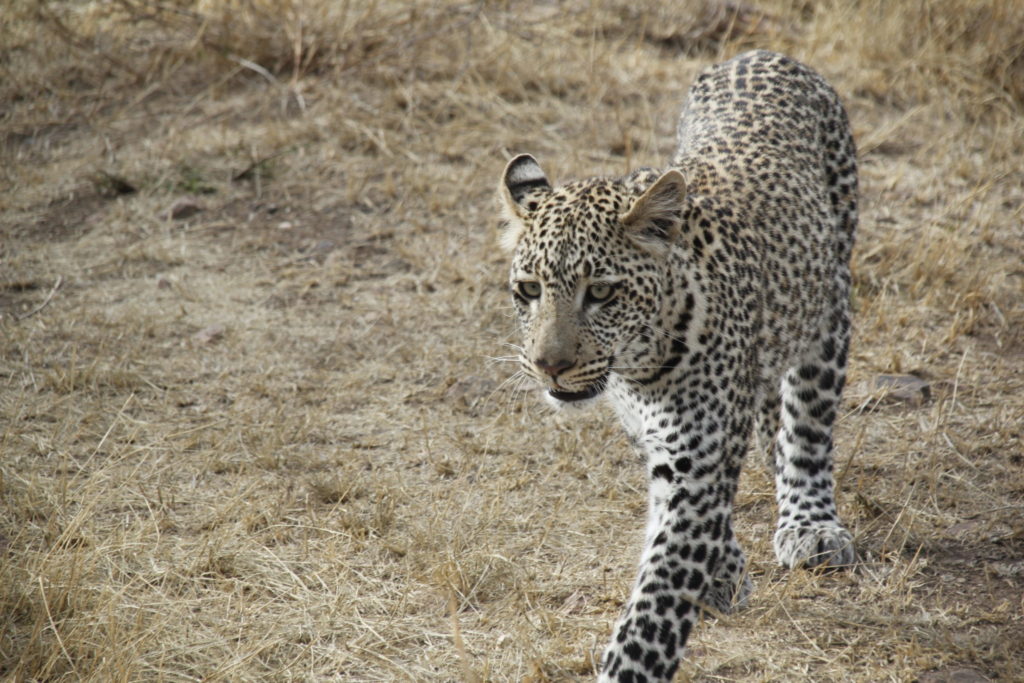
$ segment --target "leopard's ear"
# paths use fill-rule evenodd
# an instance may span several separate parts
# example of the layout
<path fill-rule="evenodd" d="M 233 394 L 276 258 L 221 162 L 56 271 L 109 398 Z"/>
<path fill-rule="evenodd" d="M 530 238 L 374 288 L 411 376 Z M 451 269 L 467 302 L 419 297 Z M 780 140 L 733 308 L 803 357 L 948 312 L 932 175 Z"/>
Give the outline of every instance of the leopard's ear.
<path fill-rule="evenodd" d="M 501 237 L 501 243 L 509 252 L 514 249 L 520 235 L 525 228 L 525 224 L 536 209 L 540 199 L 553 188 L 535 158 L 527 154 L 522 154 L 512 159 L 507 165 L 502 175 L 499 189 L 505 221 L 505 225 Z"/>
<path fill-rule="evenodd" d="M 621 216 L 621 220 L 629 235 L 644 247 L 660 250 L 678 238 L 681 228 L 683 202 L 686 194 L 686 183 L 682 174 L 676 169 L 670 169 L 664 173 L 637 199 L 626 213 Z"/>

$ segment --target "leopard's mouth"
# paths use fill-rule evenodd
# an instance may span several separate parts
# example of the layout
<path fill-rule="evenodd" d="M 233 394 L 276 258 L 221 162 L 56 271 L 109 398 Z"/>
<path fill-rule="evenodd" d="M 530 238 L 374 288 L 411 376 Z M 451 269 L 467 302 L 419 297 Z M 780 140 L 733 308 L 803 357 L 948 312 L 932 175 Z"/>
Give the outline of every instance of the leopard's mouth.
<path fill-rule="evenodd" d="M 579 391 L 564 391 L 553 389 L 548 390 L 548 395 L 559 401 L 569 403 L 583 401 L 595 398 L 601 394 L 606 388 L 608 377 L 606 373 L 589 385 L 586 389 Z"/>

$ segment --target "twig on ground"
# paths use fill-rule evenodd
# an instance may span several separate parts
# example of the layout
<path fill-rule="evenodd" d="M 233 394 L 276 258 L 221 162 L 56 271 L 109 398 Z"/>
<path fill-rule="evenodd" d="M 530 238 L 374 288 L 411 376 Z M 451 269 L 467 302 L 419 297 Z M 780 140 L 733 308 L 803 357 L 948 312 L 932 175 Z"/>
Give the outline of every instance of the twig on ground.
<path fill-rule="evenodd" d="M 63 281 L 63 276 L 59 274 L 53 286 L 43 302 L 32 310 L 24 314 L 16 316 L 18 320 L 24 320 L 42 311 L 51 301 L 54 295 L 61 285 Z"/>
<path fill-rule="evenodd" d="M 69 663 L 73 672 L 77 675 L 77 669 L 73 660 L 65 646 L 52 615 L 46 595 L 46 592 L 42 576 L 38 576 L 38 580 L 43 604 L 49 623 L 51 629 L 63 654 Z"/>
<path fill-rule="evenodd" d="M 461 630 L 458 618 L 458 604 L 454 589 L 449 586 L 449 610 L 452 627 L 453 639 L 455 648 L 462 666 L 463 680 L 467 683 L 479 683 L 479 678 L 471 668 L 467 651 L 461 634 Z"/>

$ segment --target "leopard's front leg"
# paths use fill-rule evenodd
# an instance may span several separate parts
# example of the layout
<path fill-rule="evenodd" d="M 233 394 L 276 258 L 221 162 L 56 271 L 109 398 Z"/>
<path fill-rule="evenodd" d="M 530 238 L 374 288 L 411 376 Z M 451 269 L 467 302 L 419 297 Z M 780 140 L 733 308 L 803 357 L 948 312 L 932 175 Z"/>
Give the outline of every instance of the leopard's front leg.
<path fill-rule="evenodd" d="M 649 449 L 650 507 L 649 525 L 638 577 L 624 612 L 616 624 L 602 661 L 600 681 L 670 681 L 679 664 L 685 642 L 702 609 L 709 608 L 713 612 L 726 612 L 745 601 L 751 586 L 745 574 L 745 559 L 732 531 L 731 512 L 742 449 L 734 439 L 729 449 L 719 449 L 720 434 L 708 442 L 692 436 L 682 443 L 695 446 L 683 453 L 660 447 Z"/>

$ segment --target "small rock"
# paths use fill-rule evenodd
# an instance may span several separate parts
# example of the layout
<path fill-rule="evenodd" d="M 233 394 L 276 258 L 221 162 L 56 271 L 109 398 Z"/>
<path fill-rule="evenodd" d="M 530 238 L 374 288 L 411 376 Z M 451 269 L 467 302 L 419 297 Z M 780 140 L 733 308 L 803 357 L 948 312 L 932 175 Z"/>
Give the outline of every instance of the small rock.
<path fill-rule="evenodd" d="M 980 520 L 966 520 L 955 524 L 946 529 L 946 533 L 954 537 L 961 538 L 975 538 L 984 525 Z"/>
<path fill-rule="evenodd" d="M 991 680 L 975 670 L 968 668 L 957 668 L 940 671 L 927 672 L 923 674 L 917 679 L 917 683 L 987 683 Z"/>
<path fill-rule="evenodd" d="M 930 383 L 915 376 L 909 375 L 879 375 L 874 378 L 873 390 L 885 390 L 885 397 L 893 400 L 906 402 L 915 405 L 920 405 L 930 400 L 932 391 Z"/>
<path fill-rule="evenodd" d="M 183 220 L 195 215 L 203 210 L 201 206 L 194 200 L 190 198 L 180 198 L 173 203 L 164 213 L 164 217 L 173 220 Z"/>
<path fill-rule="evenodd" d="M 208 344 L 218 340 L 224 336 L 226 329 L 223 325 L 218 324 L 214 324 L 204 328 L 193 335 L 193 339 L 200 344 Z"/>

